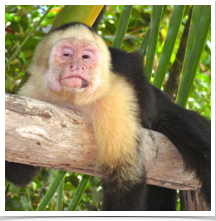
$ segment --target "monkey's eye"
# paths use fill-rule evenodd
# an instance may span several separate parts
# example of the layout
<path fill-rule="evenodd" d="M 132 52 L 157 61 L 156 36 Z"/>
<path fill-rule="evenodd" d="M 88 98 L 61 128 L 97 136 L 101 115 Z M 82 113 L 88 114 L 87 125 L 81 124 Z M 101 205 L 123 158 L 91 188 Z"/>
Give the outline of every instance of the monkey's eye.
<path fill-rule="evenodd" d="M 83 55 L 82 58 L 85 59 L 87 59 L 91 57 L 88 55 Z"/>
<path fill-rule="evenodd" d="M 67 58 L 65 57 L 69 58 L 73 56 L 74 55 L 74 51 L 70 48 L 63 48 L 60 53 L 61 53 L 61 56 Z"/>
<path fill-rule="evenodd" d="M 64 53 L 63 56 L 69 57 L 71 55 L 68 53 Z"/>

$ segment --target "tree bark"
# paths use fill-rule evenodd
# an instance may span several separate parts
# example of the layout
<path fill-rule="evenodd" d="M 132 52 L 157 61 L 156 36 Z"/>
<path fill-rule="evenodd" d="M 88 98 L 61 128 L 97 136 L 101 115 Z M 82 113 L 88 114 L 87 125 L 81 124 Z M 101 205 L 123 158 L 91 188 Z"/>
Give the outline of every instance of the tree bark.
<path fill-rule="evenodd" d="M 88 120 L 83 118 L 79 112 L 33 99 L 16 95 L 6 94 L 5 99 L 5 160 L 9 161 L 43 167 L 82 173 L 100 177 L 104 175 L 99 171 L 96 172 L 94 162 L 97 156 L 97 148 L 92 127 Z M 184 170 L 182 157 L 174 146 L 164 135 L 154 131 L 142 129 L 143 137 L 143 145 L 145 156 L 142 157 L 145 161 L 147 176 L 147 180 L 148 184 L 156 185 L 173 189 L 188 190 L 192 190 L 196 189 L 200 186 L 194 174 Z"/>
<path fill-rule="evenodd" d="M 208 206 L 203 198 L 202 193 L 201 195 L 200 189 L 196 189 L 198 190 L 186 191 L 181 191 L 180 197 L 181 211 L 210 211 L 210 210 L 209 206 Z"/>

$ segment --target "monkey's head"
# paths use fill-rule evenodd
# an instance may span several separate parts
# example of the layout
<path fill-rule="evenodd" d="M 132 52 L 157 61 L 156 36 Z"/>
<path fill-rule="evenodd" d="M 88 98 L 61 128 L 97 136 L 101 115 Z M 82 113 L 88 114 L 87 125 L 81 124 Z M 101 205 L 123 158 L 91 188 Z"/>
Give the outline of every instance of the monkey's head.
<path fill-rule="evenodd" d="M 55 102 L 55 99 L 63 99 L 66 101 L 78 106 L 88 105 L 101 97 L 109 86 L 110 68 L 110 54 L 108 48 L 102 38 L 89 27 L 81 23 L 72 23 L 63 26 L 49 33 L 38 45 L 34 54 L 32 63 L 28 69 L 28 71 L 31 75 L 31 80 L 34 80 L 37 85 L 39 91 L 51 99 Z"/>

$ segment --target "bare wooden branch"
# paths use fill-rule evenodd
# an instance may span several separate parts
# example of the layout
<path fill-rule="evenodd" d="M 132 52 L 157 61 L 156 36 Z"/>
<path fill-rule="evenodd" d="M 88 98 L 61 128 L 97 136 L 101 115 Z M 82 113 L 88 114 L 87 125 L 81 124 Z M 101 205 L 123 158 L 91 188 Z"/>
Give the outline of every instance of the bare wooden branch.
<path fill-rule="evenodd" d="M 189 191 L 191 190 L 185 191 L 179 191 L 180 193 L 180 197 L 181 211 L 211 211 L 211 209 L 207 204 L 203 197 L 203 194 L 201 193 L 201 189 L 196 189 L 198 190 Z"/>
<path fill-rule="evenodd" d="M 97 154 L 97 148 L 95 142 L 93 130 L 90 124 L 83 118 L 79 112 L 29 98 L 13 95 L 6 94 L 5 99 L 5 141 L 6 145 L 5 154 L 6 161 L 28 164 L 43 167 L 78 172 L 95 176 L 102 177 L 101 171 L 95 171 L 94 164 Z M 147 173 L 147 183 L 174 189 L 189 190 L 200 188 L 199 182 L 195 179 L 195 175 L 184 170 L 182 158 L 174 146 L 164 135 L 154 131 L 143 129 L 143 145 L 145 156 L 145 161 Z"/>

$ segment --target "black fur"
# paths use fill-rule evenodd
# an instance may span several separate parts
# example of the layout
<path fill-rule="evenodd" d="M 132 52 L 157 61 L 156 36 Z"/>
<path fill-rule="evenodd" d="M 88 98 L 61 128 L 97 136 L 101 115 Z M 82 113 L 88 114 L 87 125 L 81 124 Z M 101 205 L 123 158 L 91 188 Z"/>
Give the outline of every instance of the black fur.
<path fill-rule="evenodd" d="M 91 27 L 83 23 L 77 22 L 70 22 L 72 23 L 67 23 L 60 26 L 55 29 L 51 30 L 48 34 L 49 34 L 56 31 L 65 30 L 68 28 L 72 27 L 70 26 L 82 25 L 86 27 L 91 31 L 95 33 L 97 33 L 94 27 Z"/>
<path fill-rule="evenodd" d="M 185 168 L 189 170 L 194 171 L 201 182 L 202 186 L 202 191 L 209 206 L 211 203 L 211 129 L 210 122 L 196 113 L 185 109 L 173 103 L 169 97 L 161 91 L 150 84 L 144 74 L 143 63 L 143 57 L 139 52 L 127 53 L 121 50 L 113 48 L 109 48 L 112 60 L 112 71 L 116 74 L 124 76 L 134 89 L 139 103 L 139 107 L 141 111 L 140 116 L 143 127 L 158 131 L 166 135 L 173 143 L 181 154 L 185 164 Z M 160 187 L 147 185 L 145 183 L 145 176 L 143 176 L 143 182 L 138 184 L 131 181 L 119 181 L 114 174 L 110 179 L 103 180 L 104 195 L 103 210 L 153 210 L 166 210 L 164 211 L 176 210 L 176 191 Z M 6 162 L 6 179 L 19 185 L 26 185 L 36 175 L 39 169 L 36 167 L 11 163 Z M 69 23 L 58 28 L 53 31 L 62 30 L 80 23 Z M 94 30 L 88 27 L 92 31 Z"/>
<path fill-rule="evenodd" d="M 200 180 L 202 185 L 201 189 L 208 204 L 210 207 L 211 201 L 211 126 L 210 122 L 196 113 L 196 112 L 187 110 L 172 102 L 170 98 L 164 93 L 149 83 L 147 79 L 144 75 L 143 62 L 142 56 L 139 52 L 127 53 L 119 49 L 109 48 L 111 53 L 113 69 L 114 72 L 123 76 L 132 84 L 137 94 L 140 108 L 142 112 L 141 118 L 143 127 L 158 131 L 166 135 L 176 147 L 183 157 L 185 168 L 189 170 L 194 171 Z M 154 186 L 148 186 L 147 190 L 148 190 L 147 210 L 174 210 L 176 207 L 176 194 L 174 190 L 170 190 Z M 162 200 L 166 194 L 169 199 L 169 203 Z"/>
<path fill-rule="evenodd" d="M 146 210 L 146 183 L 144 178 L 142 182 L 137 184 L 130 181 L 126 181 L 124 180 L 119 182 L 119 177 L 118 180 L 102 180 L 103 190 L 104 194 L 103 198 L 103 210 L 106 211 L 141 211 Z"/>
<path fill-rule="evenodd" d="M 172 211 L 176 210 L 177 204 L 177 197 L 176 190 L 173 190 L 157 186 L 149 185 L 147 185 L 147 195 L 146 210 L 149 211 Z"/>
<path fill-rule="evenodd" d="M 38 175 L 40 169 L 39 167 L 35 167 L 30 165 L 26 165 L 17 163 L 9 162 L 5 161 L 5 176 L 7 180 L 15 184 L 20 186 L 24 186 L 31 182 L 32 179 L 34 179 L 34 177 Z"/>

